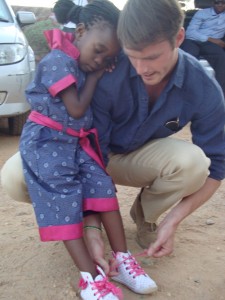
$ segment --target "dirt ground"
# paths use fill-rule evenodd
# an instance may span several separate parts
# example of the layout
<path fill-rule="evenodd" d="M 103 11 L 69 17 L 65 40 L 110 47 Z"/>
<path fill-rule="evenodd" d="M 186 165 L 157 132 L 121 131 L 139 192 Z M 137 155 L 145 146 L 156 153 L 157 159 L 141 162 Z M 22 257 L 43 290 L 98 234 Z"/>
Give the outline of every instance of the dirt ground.
<path fill-rule="evenodd" d="M 158 292 L 147 296 L 142 296 L 132 293 L 123 287 L 125 300 L 143 299 L 162 300 L 225 300 L 225 194 L 225 181 L 221 187 L 212 199 L 186 219 L 179 227 L 177 233 L 174 253 L 170 256 L 159 259 L 146 258 L 139 258 L 140 263 L 157 283 L 159 287 Z M 27 300 L 70 300 L 78 299 L 76 293 L 79 274 L 63 246 L 60 242 L 40 243 L 32 207 L 27 204 L 17 203 L 7 196 L 0 186 L 0 266 L 0 299 Z M 130 206 L 138 191 L 137 189 L 118 186 L 118 194 L 129 248 L 132 253 L 137 253 L 141 250 L 135 242 L 135 227 L 129 215 Z M 6 159 L 16 152 L 18 147 L 18 137 L 9 137 L 3 129 L 0 133 L 0 169 Z M 186 128 L 178 137 L 189 139 L 188 129 Z M 105 253 L 111 253 L 108 245 Z"/>

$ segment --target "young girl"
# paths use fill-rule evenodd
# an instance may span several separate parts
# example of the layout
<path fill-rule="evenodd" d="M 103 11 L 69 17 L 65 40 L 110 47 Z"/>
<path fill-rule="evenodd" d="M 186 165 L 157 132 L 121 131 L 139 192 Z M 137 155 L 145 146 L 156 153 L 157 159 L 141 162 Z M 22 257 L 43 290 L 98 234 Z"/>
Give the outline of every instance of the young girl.
<path fill-rule="evenodd" d="M 45 32 L 48 43 L 52 50 L 39 64 L 35 78 L 26 91 L 27 98 L 32 110 L 27 122 L 24 127 L 20 142 L 20 150 L 22 158 L 25 178 L 33 205 L 39 229 L 41 241 L 55 241 L 62 240 L 81 274 L 80 289 L 80 297 L 87 300 L 102 299 L 108 300 L 121 299 L 119 289 L 109 282 L 103 270 L 94 263 L 83 238 L 83 212 L 93 211 L 98 213 L 86 217 L 85 227 L 89 233 L 99 230 L 100 221 L 104 226 L 114 253 L 114 257 L 118 265 L 116 275 L 113 279 L 122 283 L 136 292 L 146 294 L 156 290 L 157 286 L 143 270 L 127 250 L 123 228 L 114 186 L 111 179 L 105 171 L 98 145 L 96 130 L 92 126 L 92 115 L 89 105 L 98 80 L 102 75 L 104 70 L 113 59 L 119 50 L 119 45 L 116 35 L 116 30 L 119 13 L 118 9 L 108 0 L 96 0 L 84 7 L 75 5 L 69 0 L 59 0 L 56 5 L 62 8 L 62 14 L 66 16 L 64 22 L 71 21 L 77 24 L 74 42 L 72 34 L 65 33 L 57 29 Z"/>

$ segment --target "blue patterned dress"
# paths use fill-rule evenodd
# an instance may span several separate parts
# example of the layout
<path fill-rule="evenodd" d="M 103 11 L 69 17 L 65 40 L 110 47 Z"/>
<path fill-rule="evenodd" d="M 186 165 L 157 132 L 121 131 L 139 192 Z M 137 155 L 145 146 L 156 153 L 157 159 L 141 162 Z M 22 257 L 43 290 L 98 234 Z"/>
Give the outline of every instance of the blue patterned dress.
<path fill-rule="evenodd" d="M 69 116 L 63 102 L 57 94 L 74 83 L 79 93 L 85 82 L 85 74 L 79 69 L 77 59 L 79 55 L 78 51 L 68 38 L 69 34 L 65 34 L 58 30 L 48 31 L 49 36 L 57 34 L 57 39 L 60 35 L 61 41 L 39 64 L 34 81 L 28 87 L 26 91 L 27 100 L 31 104 L 31 109 L 62 124 L 64 130 L 58 131 L 29 120 L 25 124 L 20 141 L 20 152 L 22 158 L 25 178 L 33 205 L 39 229 L 41 241 L 69 240 L 81 238 L 83 234 L 83 211 L 91 210 L 100 212 L 118 210 L 118 203 L 115 188 L 111 178 L 99 164 L 88 155 L 79 142 L 79 138 L 67 134 L 64 129 L 69 128 L 77 131 L 82 130 L 88 131 L 92 126 L 93 117 L 90 107 L 82 118 L 76 119 Z M 66 51 L 60 49 L 66 46 Z"/>

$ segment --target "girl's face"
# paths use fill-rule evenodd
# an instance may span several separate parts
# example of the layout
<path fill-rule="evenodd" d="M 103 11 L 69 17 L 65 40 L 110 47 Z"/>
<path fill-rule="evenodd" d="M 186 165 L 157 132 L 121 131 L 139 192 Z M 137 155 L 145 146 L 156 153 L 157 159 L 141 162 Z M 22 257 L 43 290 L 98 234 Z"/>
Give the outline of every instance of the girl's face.
<path fill-rule="evenodd" d="M 78 25 L 76 32 L 76 39 L 75 43 L 80 52 L 79 62 L 79 66 L 82 71 L 87 72 L 93 72 L 101 69 L 106 67 L 113 59 L 117 54 L 120 48 L 120 47 L 115 30 L 105 24 L 100 23 L 96 23 L 87 30 L 85 28 L 83 24 Z"/>

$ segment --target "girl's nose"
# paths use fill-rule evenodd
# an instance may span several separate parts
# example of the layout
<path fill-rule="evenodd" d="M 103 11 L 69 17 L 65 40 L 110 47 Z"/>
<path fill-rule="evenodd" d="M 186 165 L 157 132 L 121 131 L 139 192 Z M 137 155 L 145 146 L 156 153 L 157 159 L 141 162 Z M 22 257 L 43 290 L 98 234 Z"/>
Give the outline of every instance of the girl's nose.
<path fill-rule="evenodd" d="M 95 63 L 99 66 L 103 65 L 104 61 L 102 57 L 100 56 L 99 56 L 94 59 Z"/>

